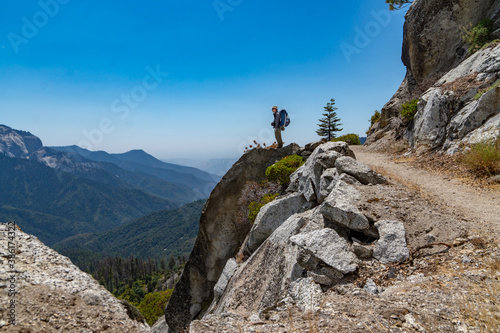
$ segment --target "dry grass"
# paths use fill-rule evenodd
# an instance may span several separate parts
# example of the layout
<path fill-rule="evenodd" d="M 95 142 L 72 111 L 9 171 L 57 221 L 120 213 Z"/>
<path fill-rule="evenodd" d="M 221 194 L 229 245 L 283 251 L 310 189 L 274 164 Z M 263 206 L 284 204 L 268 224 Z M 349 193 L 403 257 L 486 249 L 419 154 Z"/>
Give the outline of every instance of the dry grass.
<path fill-rule="evenodd" d="M 485 140 L 472 145 L 470 148 L 465 151 L 459 161 L 462 163 L 473 172 L 477 173 L 478 176 L 492 176 L 500 172 L 500 139 L 495 140 Z"/>
<path fill-rule="evenodd" d="M 500 260 L 497 258 L 484 258 L 487 260 L 486 267 L 487 274 L 490 278 L 479 282 L 469 279 L 467 287 L 468 293 L 462 296 L 460 308 L 464 321 L 470 326 L 478 328 L 482 332 L 500 332 L 500 283 L 499 279 L 500 271 Z"/>
<path fill-rule="evenodd" d="M 468 93 L 472 89 L 477 88 L 484 84 L 484 81 L 476 81 L 477 73 L 474 73 L 467 76 L 458 78 L 452 82 L 445 83 L 441 88 L 446 91 L 450 91 L 450 90 L 454 92 L 457 98 L 461 97 Z"/>

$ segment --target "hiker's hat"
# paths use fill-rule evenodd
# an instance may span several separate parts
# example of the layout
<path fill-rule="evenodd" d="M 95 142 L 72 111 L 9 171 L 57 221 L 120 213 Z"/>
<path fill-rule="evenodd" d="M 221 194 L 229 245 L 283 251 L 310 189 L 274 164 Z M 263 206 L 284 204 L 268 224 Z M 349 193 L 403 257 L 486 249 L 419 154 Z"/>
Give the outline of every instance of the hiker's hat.
<path fill-rule="evenodd" d="M 278 107 L 277 106 L 273 106 L 272 109 L 274 109 L 278 110 Z"/>

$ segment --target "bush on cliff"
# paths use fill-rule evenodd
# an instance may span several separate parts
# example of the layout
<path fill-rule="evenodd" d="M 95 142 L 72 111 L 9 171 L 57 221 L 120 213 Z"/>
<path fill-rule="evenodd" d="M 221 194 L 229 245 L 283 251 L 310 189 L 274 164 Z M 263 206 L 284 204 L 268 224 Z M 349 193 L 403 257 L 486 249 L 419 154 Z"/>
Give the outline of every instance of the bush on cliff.
<path fill-rule="evenodd" d="M 402 117 L 409 121 L 412 121 L 418 109 L 417 105 L 419 100 L 418 99 L 414 99 L 412 100 L 407 102 L 403 104 L 402 104 L 400 113 Z"/>
<path fill-rule="evenodd" d="M 278 195 L 278 193 L 273 193 L 275 194 L 269 194 L 265 195 L 258 201 L 251 202 L 248 207 L 248 217 L 251 222 L 254 223 L 257 216 L 263 206 L 273 201 Z"/>
<path fill-rule="evenodd" d="M 290 182 L 290 175 L 301 166 L 304 162 L 303 158 L 298 155 L 291 155 L 286 157 L 285 157 L 276 163 L 267 168 L 265 175 L 269 181 L 277 181 L 283 186 L 287 186 Z"/>
<path fill-rule="evenodd" d="M 468 50 L 470 54 L 472 54 L 479 50 L 486 44 L 492 40 L 491 35 L 493 31 L 493 27 L 494 21 L 490 19 L 484 19 L 479 22 L 476 26 L 472 27 L 472 23 L 468 29 L 463 29 L 462 37 L 463 41 L 471 45 Z"/>
<path fill-rule="evenodd" d="M 371 116 L 370 121 L 371 125 L 369 126 L 372 126 L 379 121 L 380 121 L 381 115 L 380 111 L 376 110 L 375 110 L 373 115 Z"/>
<path fill-rule="evenodd" d="M 257 217 L 258 212 L 262 206 L 258 207 L 257 206 L 263 199 L 265 197 L 269 195 L 278 195 L 281 185 L 277 182 L 271 182 L 266 180 L 260 183 L 252 181 L 248 181 L 243 188 L 241 197 L 238 202 L 239 211 L 238 216 L 238 222 L 242 225 L 246 225 L 254 222 L 256 215 Z M 267 198 L 263 200 L 269 200 Z M 256 211 L 252 210 L 256 209 Z"/>
<path fill-rule="evenodd" d="M 347 143 L 349 145 L 361 145 L 360 139 L 359 135 L 355 134 L 347 134 L 331 140 L 332 142 L 343 141 Z"/>
<path fill-rule="evenodd" d="M 289 185 L 290 181 L 290 175 L 298 169 L 304 162 L 303 157 L 296 155 L 292 155 L 285 157 L 267 168 L 265 174 L 267 180 L 260 184 L 248 181 L 244 189 L 240 203 L 248 202 L 247 211 L 247 218 L 253 224 L 261 208 L 275 199 L 279 194 L 281 186 L 281 191 Z"/>

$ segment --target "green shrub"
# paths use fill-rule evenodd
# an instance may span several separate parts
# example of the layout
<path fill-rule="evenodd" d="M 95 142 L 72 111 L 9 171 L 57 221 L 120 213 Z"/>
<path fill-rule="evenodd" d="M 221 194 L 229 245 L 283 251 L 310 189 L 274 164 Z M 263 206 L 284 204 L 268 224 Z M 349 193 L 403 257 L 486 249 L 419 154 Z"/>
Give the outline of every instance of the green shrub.
<path fill-rule="evenodd" d="M 371 125 L 369 126 L 373 126 L 376 122 L 380 121 L 381 115 L 381 113 L 377 110 L 376 109 L 370 120 Z"/>
<path fill-rule="evenodd" d="M 298 155 L 292 155 L 285 157 L 276 163 L 272 165 L 267 168 L 265 173 L 266 177 L 269 181 L 278 181 L 281 185 L 286 186 L 290 183 L 290 175 L 304 163 L 303 158 Z"/>
<path fill-rule="evenodd" d="M 494 84 L 489 87 L 485 89 L 480 90 L 475 96 L 474 98 L 475 100 L 479 100 L 482 96 L 483 95 L 489 91 L 496 88 L 500 85 L 500 79 L 494 83 Z"/>
<path fill-rule="evenodd" d="M 151 326 L 164 314 L 164 310 L 166 305 L 172 294 L 173 289 L 167 289 L 169 290 L 159 292 L 151 293 L 146 294 L 143 301 L 139 304 L 138 308 L 142 314 L 145 318 L 147 323 Z"/>
<path fill-rule="evenodd" d="M 462 39 L 468 44 L 471 44 L 468 50 L 470 54 L 472 54 L 479 50 L 485 45 L 491 41 L 491 34 L 493 31 L 493 25 L 494 21 L 490 19 L 486 19 L 480 21 L 476 26 L 472 27 L 472 26 L 467 29 L 463 29 Z"/>
<path fill-rule="evenodd" d="M 355 134 L 347 134 L 334 139 L 330 140 L 334 142 L 340 141 L 343 141 L 350 145 L 361 145 L 359 135 Z"/>
<path fill-rule="evenodd" d="M 416 113 L 418 109 L 417 105 L 419 100 L 418 99 L 414 99 L 406 103 L 402 104 L 402 109 L 400 113 L 402 117 L 403 117 L 409 121 L 413 120 Z"/>
<path fill-rule="evenodd" d="M 262 207 L 268 203 L 272 202 L 278 195 L 278 193 L 273 193 L 275 194 L 268 194 L 263 196 L 260 201 L 251 202 L 248 207 L 248 218 L 253 224 L 255 220 Z"/>
<path fill-rule="evenodd" d="M 469 149 L 465 151 L 461 159 L 462 162 L 471 169 L 481 175 L 486 175 L 491 176 L 500 173 L 500 139 L 495 140 L 484 140 L 478 143 L 472 145 Z"/>

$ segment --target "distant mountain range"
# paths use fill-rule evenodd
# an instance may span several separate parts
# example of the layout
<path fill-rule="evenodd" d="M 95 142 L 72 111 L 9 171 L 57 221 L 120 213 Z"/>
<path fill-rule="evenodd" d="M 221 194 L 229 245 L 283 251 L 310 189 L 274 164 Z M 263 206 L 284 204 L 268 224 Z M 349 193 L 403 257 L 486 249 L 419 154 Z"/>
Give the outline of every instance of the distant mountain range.
<path fill-rule="evenodd" d="M 142 150 L 134 150 L 120 154 L 112 154 L 102 151 L 93 152 L 76 146 L 68 146 L 64 147 L 50 147 L 54 150 L 66 153 L 71 156 L 78 156 L 87 160 L 98 162 L 102 168 L 117 176 L 121 179 L 140 189 L 166 198 L 177 202 L 184 203 L 190 202 L 202 198 L 207 198 L 221 177 L 214 174 L 208 173 L 192 167 L 182 166 L 163 162 L 148 154 Z"/>
<path fill-rule="evenodd" d="M 229 158 L 211 159 L 207 161 L 199 161 L 188 159 L 183 159 L 177 158 L 179 159 L 175 159 L 165 160 L 165 162 L 168 162 L 181 165 L 193 167 L 221 177 L 225 175 L 226 173 L 232 166 L 237 160 L 236 158 Z"/>
<path fill-rule="evenodd" d="M 157 210 L 172 208 L 200 199 L 206 198 L 221 177 L 190 167 L 186 167 L 162 162 L 141 150 L 135 150 L 122 154 L 109 154 L 103 151 L 93 152 L 75 146 L 65 147 L 44 147 L 41 140 L 29 132 L 16 130 L 0 124 L 0 220 L 16 220 L 24 230 L 37 236 L 49 246 L 64 239 L 81 233 L 102 232 L 139 217 Z"/>

